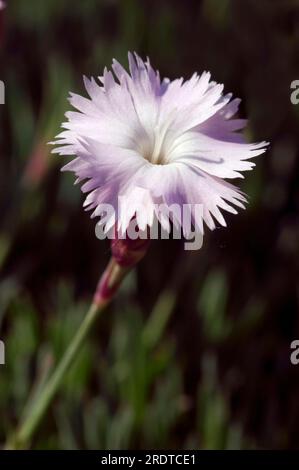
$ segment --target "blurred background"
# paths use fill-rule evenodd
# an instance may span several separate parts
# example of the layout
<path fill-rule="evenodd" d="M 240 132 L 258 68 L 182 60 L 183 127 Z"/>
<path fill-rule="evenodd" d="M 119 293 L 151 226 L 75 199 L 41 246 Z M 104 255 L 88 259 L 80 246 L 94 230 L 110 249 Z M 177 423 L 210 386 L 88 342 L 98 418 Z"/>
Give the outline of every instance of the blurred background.
<path fill-rule="evenodd" d="M 292 449 L 299 448 L 299 368 L 290 363 L 290 342 L 298 338 L 299 192 L 298 177 L 299 107 L 290 103 L 290 83 L 299 77 L 299 0 L 168 0 L 85 0 L 8 0 L 6 9 L 0 12 L 0 78 L 6 85 L 6 103 L 1 105 L 0 166 L 0 337 L 6 345 L 6 366 L 0 366 L 0 443 L 14 427 L 30 395 L 29 409 L 56 361 L 61 355 L 86 312 L 99 276 L 109 258 L 109 243 L 95 239 L 93 220 L 82 209 L 82 195 L 71 174 L 61 174 L 62 158 L 51 155 L 47 142 L 57 134 L 65 112 L 69 110 L 68 91 L 84 94 L 82 75 L 98 76 L 114 57 L 127 65 L 127 50 L 133 50 L 144 56 L 149 55 L 155 68 L 171 79 L 182 76 L 189 78 L 194 71 L 210 70 L 214 80 L 225 84 L 225 91 L 242 98 L 240 116 L 250 118 L 249 138 L 253 141 L 266 140 L 271 142 L 270 150 L 256 160 L 257 166 L 240 185 L 249 196 L 248 209 L 237 216 L 227 215 L 228 226 L 206 234 L 203 247 L 199 252 L 185 252 L 181 241 L 155 241 L 137 270 L 127 278 L 118 297 L 97 324 L 31 444 L 34 449 L 128 449 L 147 448 L 190 449 Z"/>

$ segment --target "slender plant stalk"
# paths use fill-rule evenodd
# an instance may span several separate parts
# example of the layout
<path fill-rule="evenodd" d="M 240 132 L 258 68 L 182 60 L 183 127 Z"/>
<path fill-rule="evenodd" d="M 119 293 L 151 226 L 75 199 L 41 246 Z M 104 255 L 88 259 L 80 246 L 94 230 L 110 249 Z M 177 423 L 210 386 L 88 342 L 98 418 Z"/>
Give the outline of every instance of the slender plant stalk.
<path fill-rule="evenodd" d="M 114 295 L 127 272 L 129 268 L 121 267 L 112 257 L 109 263 L 101 278 L 96 290 L 93 301 L 81 325 L 67 349 L 59 364 L 37 398 L 30 410 L 29 414 L 24 417 L 16 431 L 8 441 L 5 447 L 7 449 L 25 449 L 29 447 L 31 439 L 63 381 L 65 376 L 76 357 L 89 332 L 102 311 L 103 311 Z"/>

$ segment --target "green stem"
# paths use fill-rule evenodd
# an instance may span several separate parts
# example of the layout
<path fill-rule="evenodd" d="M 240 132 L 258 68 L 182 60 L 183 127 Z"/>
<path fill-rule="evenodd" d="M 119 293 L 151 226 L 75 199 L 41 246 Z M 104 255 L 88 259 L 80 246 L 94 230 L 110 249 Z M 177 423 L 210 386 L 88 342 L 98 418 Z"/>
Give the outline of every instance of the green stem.
<path fill-rule="evenodd" d="M 21 449 L 28 448 L 33 435 L 59 388 L 65 376 L 77 355 L 88 334 L 99 315 L 110 301 L 114 293 L 128 270 L 121 267 L 112 259 L 104 273 L 98 286 L 93 302 L 82 323 L 53 374 L 37 398 L 29 413 L 21 423 L 16 432 L 8 441 L 5 447 L 7 449 Z"/>
<path fill-rule="evenodd" d="M 33 434 L 51 402 L 66 373 L 71 365 L 87 335 L 99 314 L 103 310 L 96 305 L 92 304 L 87 314 L 80 327 L 65 353 L 61 361 L 47 384 L 44 388 L 32 409 L 32 411 L 20 426 L 16 434 L 6 446 L 7 449 L 22 449 L 27 447 Z"/>

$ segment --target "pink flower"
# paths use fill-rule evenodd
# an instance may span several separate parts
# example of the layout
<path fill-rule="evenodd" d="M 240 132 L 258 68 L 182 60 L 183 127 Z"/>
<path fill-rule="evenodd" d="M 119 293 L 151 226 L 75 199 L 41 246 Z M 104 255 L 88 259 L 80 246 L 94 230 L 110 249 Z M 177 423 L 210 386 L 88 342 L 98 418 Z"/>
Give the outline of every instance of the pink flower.
<path fill-rule="evenodd" d="M 239 131 L 245 127 L 247 121 L 233 117 L 237 112 L 240 100 L 232 98 L 231 94 L 223 95 L 223 85 L 210 80 L 210 73 L 195 74 L 186 82 L 182 78 L 171 81 L 167 79 L 160 80 L 160 74 L 151 67 L 149 60 L 144 63 L 138 55 L 129 53 L 130 74 L 114 59 L 111 72 L 106 69 L 98 80 L 83 78 L 90 99 L 71 93 L 70 102 L 78 111 L 66 112 L 67 121 L 61 125 L 65 130 L 56 137 L 54 152 L 64 155 L 76 155 L 75 159 L 63 167 L 64 171 L 74 171 L 79 182 L 86 180 L 82 187 L 83 193 L 89 193 L 83 205 L 88 209 L 93 209 L 93 216 L 101 216 L 103 204 L 112 204 L 116 209 L 120 195 L 127 210 L 119 213 L 117 221 L 122 231 L 126 230 L 132 217 L 136 215 L 138 224 L 142 227 L 151 226 L 155 215 L 167 230 L 170 224 L 156 210 L 156 205 L 162 203 L 169 207 L 175 203 L 181 207 L 185 204 L 201 204 L 203 208 L 201 224 L 195 221 L 192 208 L 192 217 L 197 229 L 203 232 L 203 220 L 210 229 L 214 229 L 217 223 L 226 226 L 221 210 L 237 214 L 236 207 L 244 208 L 245 197 L 239 189 L 224 180 L 243 176 L 241 172 L 252 169 L 255 164 L 249 160 L 266 151 L 267 142 L 248 144 Z M 108 228 L 113 224 L 112 219 L 106 223 Z M 184 234 L 188 230 L 183 226 Z"/>

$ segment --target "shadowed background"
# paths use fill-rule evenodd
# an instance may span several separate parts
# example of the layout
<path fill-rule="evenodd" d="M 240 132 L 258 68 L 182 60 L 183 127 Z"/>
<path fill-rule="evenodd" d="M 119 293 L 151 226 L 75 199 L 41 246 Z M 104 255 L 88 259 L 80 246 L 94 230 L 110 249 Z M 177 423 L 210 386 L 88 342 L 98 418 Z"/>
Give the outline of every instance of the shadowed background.
<path fill-rule="evenodd" d="M 6 85 L 6 104 L 1 106 L 0 191 L 0 337 L 6 345 L 6 366 L 0 366 L 0 443 L 14 427 L 30 394 L 31 403 L 84 316 L 100 274 L 109 258 L 109 243 L 95 239 L 94 224 L 82 207 L 83 197 L 71 174 L 60 174 L 63 157 L 52 156 L 46 143 L 57 134 L 65 111 L 69 110 L 68 91 L 84 94 L 82 75 L 98 76 L 114 57 L 127 65 L 127 50 L 149 57 L 162 76 L 189 78 L 194 71 L 210 70 L 214 80 L 225 84 L 225 90 L 243 99 L 239 115 L 250 119 L 248 136 L 251 141 L 268 140 L 271 144 L 270 151 L 255 160 L 257 167 L 237 182 L 249 196 L 249 207 L 237 216 L 226 215 L 228 227 L 206 233 L 203 248 L 198 252 L 185 252 L 181 241 L 154 241 L 138 269 L 127 278 L 118 297 L 98 323 L 32 443 L 33 448 L 121 448 L 206 448 L 210 449 L 245 448 L 299 448 L 299 368 L 290 363 L 290 342 L 298 337 L 299 191 L 298 179 L 299 107 L 290 103 L 290 83 L 299 77 L 299 2 L 294 0 L 115 1 L 9 0 L 6 10 L 0 12 L 0 78 Z"/>

